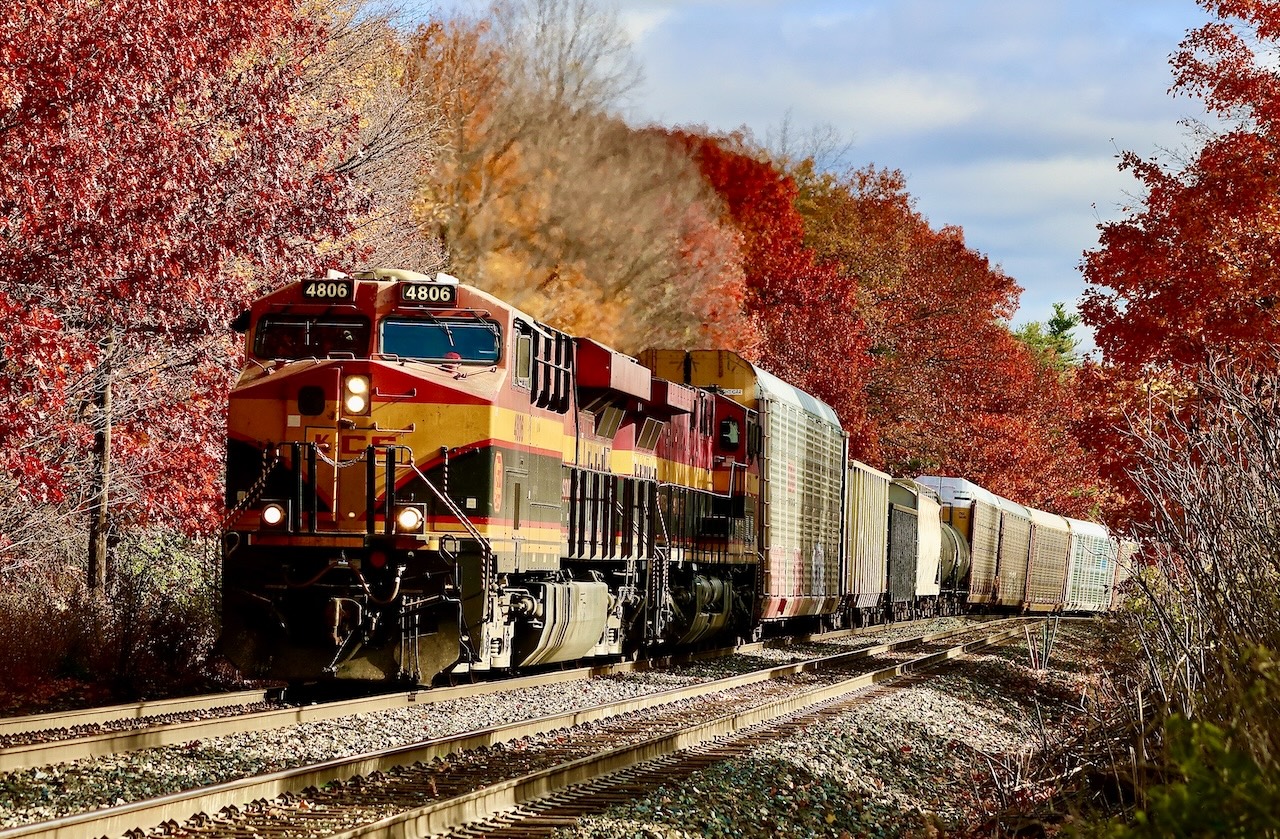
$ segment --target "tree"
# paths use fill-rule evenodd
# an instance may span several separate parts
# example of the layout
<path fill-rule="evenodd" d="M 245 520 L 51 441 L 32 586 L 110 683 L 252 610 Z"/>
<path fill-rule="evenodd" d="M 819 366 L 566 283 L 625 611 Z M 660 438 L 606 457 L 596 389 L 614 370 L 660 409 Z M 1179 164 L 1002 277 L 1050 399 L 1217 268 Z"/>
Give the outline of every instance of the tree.
<path fill-rule="evenodd" d="M 1104 491 L 1073 432 L 1078 409 L 1068 383 L 1040 369 L 1029 350 L 1013 338 L 1005 324 L 1015 309 L 1020 290 L 1009 276 L 967 246 L 960 228 L 933 229 L 915 209 L 901 173 L 869 166 L 838 176 L 802 163 L 793 170 L 801 189 L 797 205 L 804 216 L 807 242 L 825 260 L 837 266 L 853 291 L 845 304 L 865 322 L 869 359 L 865 389 L 866 410 L 877 437 L 864 456 L 895 474 L 961 474 L 1009 497 L 1065 513 L 1084 516 L 1104 498 Z"/>
<path fill-rule="evenodd" d="M 795 205 L 798 192 L 795 181 L 772 164 L 764 154 L 750 147 L 742 136 L 712 136 L 677 129 L 669 133 L 672 141 L 686 150 L 723 203 L 723 219 L 734 226 L 742 238 L 743 267 L 745 275 L 745 308 L 760 324 L 761 346 L 754 358 L 767 369 L 829 403 L 836 411 L 850 435 L 853 452 L 861 452 L 873 443 L 862 396 L 867 359 L 862 321 L 847 303 L 857 289 L 804 243 L 804 222 Z"/>
<path fill-rule="evenodd" d="M 1086 322 L 1094 326 L 1104 361 L 1134 375 L 1176 364 L 1195 364 L 1217 349 L 1239 356 L 1263 356 L 1280 338 L 1275 306 L 1280 297 L 1280 236 L 1280 86 L 1273 60 L 1280 32 L 1280 12 L 1273 3 L 1256 0 L 1199 0 L 1201 5 L 1220 19 L 1189 32 L 1172 58 L 1175 75 L 1172 93 L 1198 96 L 1223 127 L 1215 133 L 1205 130 L 1203 144 L 1181 168 L 1126 152 L 1120 156 L 1121 168 L 1134 172 L 1146 194 L 1122 220 L 1101 224 L 1100 248 L 1086 253 L 1082 268 L 1089 284 L 1080 309 Z"/>
<path fill-rule="evenodd" d="M 1173 417 L 1183 417 L 1200 396 L 1190 380 L 1211 355 L 1269 361 L 1271 348 L 1280 338 L 1274 306 L 1280 292 L 1275 267 L 1280 245 L 1275 233 L 1280 215 L 1280 83 L 1275 76 L 1273 59 L 1280 35 L 1280 12 L 1272 2 L 1202 0 L 1200 4 L 1219 19 L 1189 32 L 1171 58 L 1175 76 L 1172 93 L 1201 99 L 1216 126 L 1200 125 L 1194 140 L 1198 146 L 1184 157 L 1143 159 L 1131 151 L 1120 154 L 1120 168 L 1133 172 L 1145 192 L 1122 219 L 1100 225 L 1100 247 L 1086 253 L 1081 268 L 1089 284 L 1079 309 L 1085 322 L 1093 327 L 1103 364 L 1086 372 L 1089 439 L 1109 479 L 1129 497 L 1122 514 L 1134 522 L 1152 514 L 1131 478 L 1133 449 L 1125 434 L 1126 416 L 1147 412 L 1159 398 L 1181 398 Z"/>
<path fill-rule="evenodd" d="M 28 311 L 0 341 L 0 370 L 7 396 L 0 453 L 5 483 L 18 490 L 0 502 L 5 542 L 12 548 L 64 515 L 83 514 L 96 498 L 111 515 L 94 525 L 92 553 L 97 557 L 113 522 L 156 522 L 197 530 L 217 514 L 222 400 L 233 352 L 225 326 L 253 291 L 283 275 L 316 269 L 318 243 L 340 241 L 365 207 L 349 178 L 328 168 L 356 136 L 354 114 L 318 126 L 301 120 L 307 61 L 320 55 L 326 30 L 285 0 L 87 3 L 82 0 L 17 1 L 0 21 L 0 310 Z M 111 429 L 110 449 L 91 440 Z M 124 471 L 106 471 L 108 451 Z M 346 107 L 342 101 L 329 102 L 334 114 Z"/>
<path fill-rule="evenodd" d="M 439 240 L 420 223 L 419 195 L 431 167 L 441 154 L 439 138 L 443 123 L 441 108 L 425 95 L 429 83 L 418 71 L 411 52 L 411 39 L 397 27 L 392 13 L 365 0 L 320 0 L 313 8 L 324 28 L 326 42 L 322 51 L 307 62 L 301 100 L 306 124 L 330 131 L 335 145 L 328 165 L 331 171 L 353 180 L 368 203 L 368 210 L 357 220 L 349 242 L 361 252 L 367 265 L 408 267 L 426 272 L 441 266 L 444 260 Z M 358 134 L 352 143 L 348 122 L 358 114 Z"/>
<path fill-rule="evenodd" d="M 725 302 L 740 298 L 734 287 L 741 284 L 732 229 L 720 229 L 718 214 L 706 208 L 711 197 L 686 159 L 656 137 L 634 130 L 612 114 L 635 76 L 618 21 L 582 0 L 529 0 L 496 6 L 487 19 L 433 21 L 417 33 L 414 52 L 427 95 L 442 111 L 447 142 L 421 197 L 424 217 L 444 243 L 453 272 L 533 314 L 571 332 L 588 334 L 635 352 L 652 342 L 686 341 L 717 328 L 745 347 L 753 342 L 751 323 Z"/>
<path fill-rule="evenodd" d="M 1066 312 L 1064 303 L 1053 303 L 1054 313 L 1046 323 L 1031 321 L 1014 331 L 1014 335 L 1031 350 L 1041 364 L 1062 373 L 1078 365 L 1076 350 L 1080 342 L 1071 334 L 1080 321 L 1080 315 Z"/>

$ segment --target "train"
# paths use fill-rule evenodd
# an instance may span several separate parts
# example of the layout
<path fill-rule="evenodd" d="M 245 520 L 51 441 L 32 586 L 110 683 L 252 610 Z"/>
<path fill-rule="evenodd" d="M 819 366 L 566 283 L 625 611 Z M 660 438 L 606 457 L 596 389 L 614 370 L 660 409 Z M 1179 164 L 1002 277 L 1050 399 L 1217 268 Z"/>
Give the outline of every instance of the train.
<path fill-rule="evenodd" d="M 229 394 L 226 458 L 226 517 L 221 539 L 222 628 L 217 648 L 247 677 L 300 683 L 420 684 L 589 662 L 634 658 L 775 634 L 843 627 L 981 609 L 1024 612 L 1101 611 L 1110 608 L 1131 547 L 1101 525 L 1052 515 L 1005 500 L 960 477 L 897 478 L 849 458 L 848 438 L 833 408 L 730 350 L 649 349 L 633 357 L 589 338 L 571 336 L 446 273 L 376 269 L 295 280 L 261 297 L 232 325 L 244 335 L 246 362 Z"/>

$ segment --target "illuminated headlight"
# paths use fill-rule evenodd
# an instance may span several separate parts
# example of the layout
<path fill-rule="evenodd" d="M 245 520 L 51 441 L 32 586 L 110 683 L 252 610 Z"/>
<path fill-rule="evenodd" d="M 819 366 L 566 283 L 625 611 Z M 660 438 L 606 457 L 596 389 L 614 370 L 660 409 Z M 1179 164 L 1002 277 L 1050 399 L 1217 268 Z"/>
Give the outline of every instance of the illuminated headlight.
<path fill-rule="evenodd" d="M 408 533 L 416 533 L 421 532 L 424 520 L 424 509 L 420 506 L 404 506 L 397 509 L 395 515 L 397 532 Z"/>
<path fill-rule="evenodd" d="M 358 375 L 354 375 L 345 377 L 344 384 L 344 397 L 343 402 L 346 412 L 350 414 L 363 414 L 367 412 L 369 407 L 369 397 L 370 385 L 369 380 L 366 376 Z"/>
<path fill-rule="evenodd" d="M 278 527 L 285 523 L 287 516 L 287 511 L 284 505 L 278 502 L 269 502 L 263 508 L 261 512 L 261 520 L 264 525 L 271 527 Z"/>

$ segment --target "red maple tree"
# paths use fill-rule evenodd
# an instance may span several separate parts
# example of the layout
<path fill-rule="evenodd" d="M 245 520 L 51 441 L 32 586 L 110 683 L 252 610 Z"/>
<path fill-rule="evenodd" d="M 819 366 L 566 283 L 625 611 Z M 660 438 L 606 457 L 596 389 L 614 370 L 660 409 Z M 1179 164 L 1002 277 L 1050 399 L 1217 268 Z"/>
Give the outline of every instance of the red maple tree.
<path fill-rule="evenodd" d="M 1122 219 L 1100 225 L 1100 247 L 1086 253 L 1081 267 L 1089 285 L 1080 309 L 1084 320 L 1094 328 L 1103 363 L 1085 370 L 1088 439 L 1104 471 L 1130 501 L 1120 511 L 1127 521 L 1147 514 L 1128 480 L 1136 441 L 1130 429 L 1161 426 L 1161 415 L 1194 410 L 1196 373 L 1213 357 L 1237 358 L 1264 366 L 1273 363 L 1272 349 L 1280 340 L 1280 278 L 1275 269 L 1280 253 L 1280 89 L 1272 58 L 1280 41 L 1280 9 L 1262 0 L 1200 0 L 1200 5 L 1219 18 L 1188 33 L 1171 58 L 1175 78 L 1171 93 L 1201 99 L 1213 121 L 1197 132 L 1198 147 L 1186 158 L 1165 160 L 1124 152 L 1119 166 L 1135 174 L 1145 195 Z"/>
<path fill-rule="evenodd" d="M 305 62 L 321 60 L 325 30 L 289 0 L 196 0 L 176 4 L 158 0 L 14 0 L 0 21 L 0 313 L 19 313 L 0 343 L 1 410 L 0 479 L 9 491 L 0 516 L 0 539 L 15 539 L 40 502 L 64 494 L 84 505 L 97 493 L 88 440 L 109 421 L 115 428 L 115 463 L 125 465 L 116 516 L 196 527 L 208 524 L 217 504 L 222 406 L 232 349 L 226 324 L 250 296 L 293 272 L 314 269 L 317 244 L 346 232 L 361 201 L 329 165 L 352 134 L 308 125 L 298 118 L 307 91 Z M 110 416 L 102 411 L 102 377 L 117 391 Z M 34 518 L 48 527 L 48 508 Z M 342 101 L 323 105 L 340 114 Z M 356 128 L 353 115 L 340 124 Z"/>
<path fill-rule="evenodd" d="M 723 201 L 725 217 L 741 235 L 745 311 L 760 325 L 761 341 L 756 360 L 769 371 L 824 400 L 834 408 L 851 436 L 851 449 L 860 455 L 874 439 L 866 418 L 862 394 L 867 360 L 863 324 L 847 303 L 856 289 L 831 264 L 823 263 L 805 241 L 804 220 L 795 207 L 798 190 L 795 181 L 761 154 L 753 153 L 739 137 L 708 135 L 676 130 L 668 132 L 673 141 L 689 151 L 706 181 Z"/>
<path fill-rule="evenodd" d="M 1253 356 L 1280 340 L 1276 306 L 1280 299 L 1280 277 L 1274 268 L 1280 259 L 1280 165 L 1280 84 L 1270 60 L 1280 36 L 1280 12 L 1273 3 L 1238 0 L 1201 0 L 1201 5 L 1221 18 L 1190 32 L 1171 59 L 1176 74 L 1172 93 L 1198 96 L 1223 127 L 1210 135 L 1188 163 L 1175 167 L 1125 151 L 1120 166 L 1133 172 L 1146 192 L 1142 205 L 1123 219 L 1101 225 L 1100 247 L 1086 254 L 1082 270 L 1090 284 L 1081 309 L 1108 364 L 1134 374 L 1180 363 L 1200 363 L 1211 350 Z"/>
<path fill-rule="evenodd" d="M 935 230 L 915 209 L 901 173 L 869 166 L 838 177 L 798 167 L 808 240 L 824 259 L 855 280 L 847 305 L 866 323 L 870 361 L 865 388 L 866 411 L 878 437 L 869 458 L 896 475 L 949 474 L 964 476 L 1009 497 L 1065 513 L 1083 514 L 1097 504 L 1103 491 L 1072 431 L 1077 418 L 1071 380 L 1042 365 L 1005 325 L 1016 310 L 1020 289 L 1011 277 L 966 244 L 963 231 L 954 226 Z"/>

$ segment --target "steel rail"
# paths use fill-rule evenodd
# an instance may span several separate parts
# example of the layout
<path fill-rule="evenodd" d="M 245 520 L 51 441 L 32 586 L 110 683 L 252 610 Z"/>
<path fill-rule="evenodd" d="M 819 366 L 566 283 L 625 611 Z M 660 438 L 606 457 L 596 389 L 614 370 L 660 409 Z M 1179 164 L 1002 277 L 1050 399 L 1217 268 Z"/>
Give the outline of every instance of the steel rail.
<path fill-rule="evenodd" d="M 247 705 L 269 701 L 281 691 L 276 690 L 254 690 L 145 701 L 134 703 L 13 717 L 0 717 L 0 736 L 72 728 L 77 726 L 94 725 L 121 720 L 140 719 L 178 713 L 208 710 L 238 705 Z"/>
<path fill-rule="evenodd" d="M 1020 637 L 1022 625 L 977 640 L 827 685 L 818 687 L 692 725 L 677 732 L 656 736 L 635 744 L 622 746 L 535 772 L 462 795 L 440 801 L 338 833 L 329 834 L 328 839 L 396 839 L 437 836 L 503 814 L 576 785 L 583 784 L 756 728 L 760 728 L 864 689 L 907 674 L 927 670 L 959 657 Z"/>
<path fill-rule="evenodd" d="M 180 823 L 197 813 L 216 813 L 225 808 L 321 786 L 332 781 L 349 779 L 458 753 L 593 722 L 605 718 L 861 659 L 920 643 L 928 643 L 976 630 L 972 625 L 852 651 L 774 667 L 602 705 L 426 741 L 390 749 L 262 775 L 0 831 L 0 839 L 81 839 L 86 836 L 120 836 L 130 831 L 149 829 L 170 821 Z M 910 662 L 885 668 L 850 681 L 871 684 L 962 653 L 963 649 L 981 643 L 993 643 L 991 636 Z M 502 803 L 507 797 L 542 788 L 548 781 L 538 780 L 525 785 L 500 784 L 494 790 L 512 790 L 491 795 L 483 800 Z M 985 622 L 984 628 L 1016 623 L 997 636 L 1014 636 L 1022 631 L 1022 617 Z M 467 688 L 511 689 L 511 681 Z M 568 771 L 563 777 L 577 777 L 584 771 L 579 767 Z M 754 717 L 751 710 L 733 716 L 745 720 Z M 476 804 L 462 805 L 467 813 L 478 812 Z M 671 742 L 687 742 L 679 737 Z"/>

